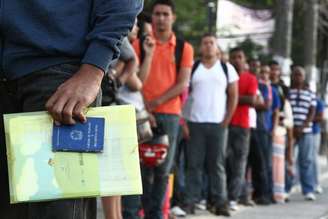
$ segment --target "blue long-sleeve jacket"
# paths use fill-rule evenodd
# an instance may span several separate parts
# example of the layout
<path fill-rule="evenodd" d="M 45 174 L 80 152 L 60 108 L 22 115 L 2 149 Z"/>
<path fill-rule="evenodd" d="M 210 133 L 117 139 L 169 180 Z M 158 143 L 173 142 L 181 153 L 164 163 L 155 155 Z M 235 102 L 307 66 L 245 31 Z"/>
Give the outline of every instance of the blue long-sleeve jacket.
<path fill-rule="evenodd" d="M 0 0 L 0 50 L 1 52 L 0 57 L 1 61 L 0 66 L 0 77 L 5 77 L 9 79 L 15 79 L 53 65 L 72 62 L 76 62 L 95 65 L 105 71 L 107 71 L 111 61 L 119 56 L 119 51 L 118 46 L 122 39 L 133 25 L 136 15 L 141 11 L 143 4 L 143 0 Z"/>

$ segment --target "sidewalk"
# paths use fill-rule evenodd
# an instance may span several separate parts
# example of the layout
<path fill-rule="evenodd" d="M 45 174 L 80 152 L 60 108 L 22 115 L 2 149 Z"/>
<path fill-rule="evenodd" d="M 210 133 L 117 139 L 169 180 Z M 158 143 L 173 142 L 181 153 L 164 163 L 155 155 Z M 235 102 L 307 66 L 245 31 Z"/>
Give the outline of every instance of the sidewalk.
<path fill-rule="evenodd" d="M 327 161 L 325 157 L 320 160 L 321 172 L 322 170 L 321 179 L 321 184 L 324 190 L 324 193 L 320 195 L 317 195 L 317 200 L 313 202 L 304 201 L 304 197 L 300 193 L 300 189 L 296 188 L 294 192 L 290 197 L 290 202 L 285 204 L 280 204 L 272 205 L 264 207 L 263 206 L 249 207 L 241 207 L 239 211 L 232 213 L 231 219 L 328 219 L 328 170 Z M 187 219 L 221 219 L 226 218 L 212 215 L 206 211 L 197 211 L 195 216 L 190 216 L 184 217 Z M 102 212 L 101 206 L 98 204 L 98 215 L 97 219 L 104 219 Z"/>
<path fill-rule="evenodd" d="M 295 189 L 294 193 L 291 195 L 289 203 L 272 205 L 265 207 L 261 206 L 251 207 L 242 207 L 238 212 L 234 212 L 231 219 L 328 219 L 328 168 L 326 159 L 322 157 L 321 162 L 321 169 L 322 173 L 321 178 L 321 184 L 324 190 L 324 193 L 320 195 L 317 195 L 317 200 L 313 202 L 304 201 L 304 197 L 300 193 L 299 188 Z M 223 217 L 214 216 L 206 212 L 197 212 L 197 215 L 193 216 L 189 216 L 185 219 L 219 219 Z"/>

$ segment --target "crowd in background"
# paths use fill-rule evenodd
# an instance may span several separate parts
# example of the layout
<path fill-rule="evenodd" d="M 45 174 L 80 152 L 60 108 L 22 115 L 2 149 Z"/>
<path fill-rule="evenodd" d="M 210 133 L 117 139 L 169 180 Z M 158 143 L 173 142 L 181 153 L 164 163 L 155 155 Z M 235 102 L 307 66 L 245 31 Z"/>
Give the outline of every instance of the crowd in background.
<path fill-rule="evenodd" d="M 304 69 L 300 66 L 291 66 L 291 85 L 287 86 L 281 78 L 282 72 L 278 62 L 262 63 L 254 57 L 247 57 L 242 48 L 233 48 L 226 54 L 219 49 L 215 35 L 204 33 L 199 44 L 200 58 L 195 58 L 193 46 L 175 35 L 172 27 L 176 19 L 174 3 L 169 0 L 156 0 L 152 7 L 151 16 L 141 15 L 134 28 L 122 45 L 120 59 L 115 64 L 103 84 L 103 105 L 128 103 L 133 104 L 138 112 L 146 112 L 147 118 L 153 130 L 153 135 L 166 136 L 166 141 L 160 138 L 159 142 L 140 141 L 140 147 L 147 148 L 140 153 L 143 187 L 143 196 L 111 197 L 103 198 L 103 204 L 107 218 L 139 218 L 154 219 L 168 217 L 165 207 L 170 201 L 171 215 L 182 216 L 195 213 L 196 208 L 207 210 L 216 215 L 230 216 L 231 211 L 237 211 L 240 204 L 248 206 L 260 205 L 281 204 L 290 201 L 289 195 L 294 185 L 299 182 L 305 199 L 312 202 L 316 199 L 315 195 L 323 192 L 320 186 L 318 158 L 320 143 L 320 125 L 323 120 L 324 103 L 308 86 Z M 169 177 L 174 174 L 173 197 L 169 198 Z"/>

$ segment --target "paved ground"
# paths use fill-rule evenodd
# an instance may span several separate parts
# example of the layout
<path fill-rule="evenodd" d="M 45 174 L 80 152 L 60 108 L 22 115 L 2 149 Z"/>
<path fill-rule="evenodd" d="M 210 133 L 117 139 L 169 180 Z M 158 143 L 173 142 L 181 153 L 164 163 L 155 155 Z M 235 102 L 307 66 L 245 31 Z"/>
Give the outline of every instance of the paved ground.
<path fill-rule="evenodd" d="M 322 158 L 321 162 L 322 170 L 322 180 L 321 182 L 324 189 L 324 193 L 322 195 L 318 195 L 316 201 L 312 202 L 305 201 L 303 196 L 300 193 L 299 188 L 297 188 L 291 196 L 291 200 L 288 204 L 283 204 L 271 205 L 267 207 L 256 206 L 256 207 L 241 208 L 238 212 L 234 212 L 231 219 L 328 219 L 328 169 L 326 160 Z M 206 212 L 197 212 L 198 214 L 194 216 L 189 216 L 185 218 L 190 219 L 204 219 L 225 218 L 211 215 Z"/>
<path fill-rule="evenodd" d="M 271 205 L 267 207 L 256 206 L 256 207 L 241 208 L 238 212 L 234 212 L 231 219 L 328 219 L 328 168 L 326 160 L 324 157 L 321 161 L 322 171 L 322 179 L 321 183 L 324 189 L 324 194 L 317 196 L 317 201 L 311 202 L 305 201 L 302 195 L 300 195 L 299 188 L 296 189 L 290 198 L 291 199 L 290 203 L 284 204 Z M 184 218 L 189 219 L 204 219 L 225 218 L 223 217 L 214 216 L 205 211 L 197 211 L 195 216 L 189 216 Z M 101 208 L 99 208 L 98 215 L 98 219 L 103 219 L 103 216 L 101 212 Z"/>

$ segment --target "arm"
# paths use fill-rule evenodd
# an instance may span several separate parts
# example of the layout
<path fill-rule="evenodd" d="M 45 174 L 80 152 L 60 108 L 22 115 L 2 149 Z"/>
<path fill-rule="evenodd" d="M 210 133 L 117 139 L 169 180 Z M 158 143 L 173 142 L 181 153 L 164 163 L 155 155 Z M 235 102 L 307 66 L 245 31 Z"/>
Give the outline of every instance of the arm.
<path fill-rule="evenodd" d="M 136 74 L 137 73 L 133 73 L 128 79 L 126 82 L 127 87 L 132 91 L 140 91 L 142 88 L 142 83 L 141 81 Z"/>
<path fill-rule="evenodd" d="M 50 97 L 46 104 L 46 108 L 56 122 L 67 124 L 75 124 L 77 119 L 81 122 L 85 122 L 86 118 L 83 112 L 84 109 L 94 102 L 100 90 L 102 78 L 107 71 L 112 60 L 117 58 L 119 54 L 118 46 L 122 39 L 126 35 L 133 25 L 136 16 L 140 11 L 143 5 L 142 0 L 113 0 L 109 1 L 101 0 L 93 0 L 93 8 L 91 12 L 90 28 L 91 30 L 86 37 L 87 49 L 82 60 L 80 69 L 68 80 L 58 87 L 57 91 Z"/>
<path fill-rule="evenodd" d="M 276 135 L 275 134 L 275 132 L 278 126 L 279 126 L 279 122 L 280 112 L 279 108 L 277 108 L 273 111 L 272 120 L 272 136 Z"/>
<path fill-rule="evenodd" d="M 258 97 L 256 102 L 255 105 L 255 109 L 258 110 L 265 111 L 269 110 L 272 104 L 272 100 L 268 99 L 262 100 L 262 99 Z"/>
<path fill-rule="evenodd" d="M 256 95 L 252 96 L 254 95 L 251 96 L 247 95 L 242 95 L 244 96 L 240 96 L 239 99 L 239 104 L 242 105 L 248 105 L 254 107 L 256 104 Z"/>
<path fill-rule="evenodd" d="M 222 124 L 225 128 L 226 127 L 230 124 L 230 122 L 238 104 L 238 82 L 233 82 L 228 85 L 227 92 L 227 105 L 226 114 Z"/>
<path fill-rule="evenodd" d="M 133 57 L 134 58 L 129 59 L 129 60 L 124 62 L 124 67 L 121 73 L 120 75 L 119 73 L 118 80 L 119 80 L 121 84 L 125 84 L 128 80 L 137 70 L 138 66 L 137 62 L 137 58 L 135 54 Z"/>
<path fill-rule="evenodd" d="M 148 77 L 152 61 L 154 51 L 155 43 L 154 39 L 152 37 L 148 36 L 144 41 L 143 43 L 143 47 L 145 52 L 145 56 L 143 61 L 140 66 L 140 71 L 139 69 L 138 75 L 141 81 L 144 82 L 147 78 Z"/>
<path fill-rule="evenodd" d="M 307 127 L 308 127 L 310 123 L 314 120 L 315 112 L 315 107 L 313 106 L 311 106 L 308 113 L 307 118 L 304 123 L 302 127 L 302 130 Z"/>
<path fill-rule="evenodd" d="M 247 95 L 245 95 L 239 96 L 239 105 L 248 105 L 251 107 L 255 107 L 256 103 L 257 94 L 258 88 L 258 82 L 255 76 L 253 77 L 251 77 L 247 82 Z"/>
<path fill-rule="evenodd" d="M 133 0 L 135 1 L 127 0 L 92 0 L 92 4 L 93 6 L 90 17 L 91 30 L 86 37 L 86 42 L 88 46 L 84 56 L 81 62 L 87 64 L 93 65 L 101 69 L 106 73 L 112 60 L 119 58 L 119 46 L 121 45 L 122 41 L 134 24 L 137 14 L 141 11 L 143 4 L 143 0 Z"/>
<path fill-rule="evenodd" d="M 295 146 L 293 146 L 294 144 L 293 129 L 292 127 L 288 128 L 287 129 L 287 161 L 290 166 L 294 165 L 293 164 L 293 156 L 294 152 L 293 147 Z"/>
<path fill-rule="evenodd" d="M 128 40 L 127 36 L 123 41 L 121 46 L 120 47 L 121 54 L 120 55 L 119 62 L 116 64 L 115 69 L 117 70 L 118 74 L 116 79 L 119 80 L 120 84 L 125 84 L 127 80 L 131 77 L 131 75 L 137 71 L 138 65 L 137 60 L 137 56 L 132 46 Z M 123 68 L 119 65 L 123 63 Z"/>
<path fill-rule="evenodd" d="M 316 113 L 314 117 L 314 120 L 312 121 L 320 123 L 321 122 L 324 120 L 324 113 L 322 112 L 318 112 L 320 113 Z"/>
<path fill-rule="evenodd" d="M 166 92 L 163 95 L 156 99 L 147 103 L 147 107 L 149 111 L 152 111 L 160 105 L 168 101 L 173 98 L 177 97 L 178 96 L 188 87 L 189 83 L 190 76 L 191 72 L 191 68 L 181 68 L 179 74 L 178 72 L 178 76 L 176 84 L 173 86 Z"/>

